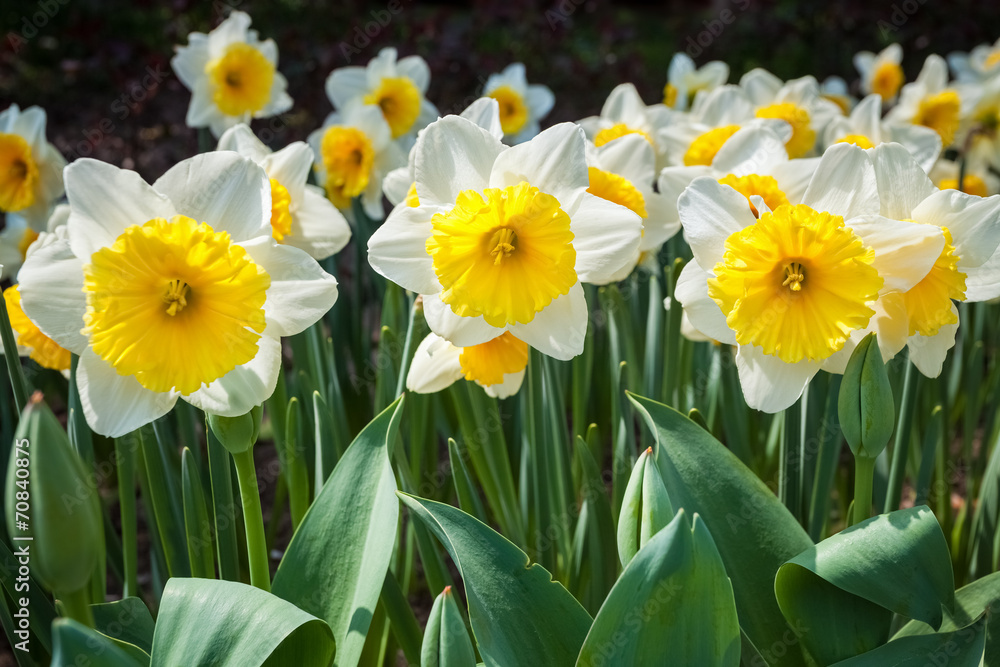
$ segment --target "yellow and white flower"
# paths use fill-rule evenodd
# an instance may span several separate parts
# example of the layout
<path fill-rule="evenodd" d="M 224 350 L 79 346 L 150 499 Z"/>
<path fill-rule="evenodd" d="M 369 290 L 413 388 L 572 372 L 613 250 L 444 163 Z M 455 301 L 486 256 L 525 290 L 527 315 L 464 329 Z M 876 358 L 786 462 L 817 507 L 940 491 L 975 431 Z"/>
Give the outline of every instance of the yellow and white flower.
<path fill-rule="evenodd" d="M 8 214 L 15 213 L 23 219 L 26 225 L 37 231 L 42 229 L 54 203 L 63 193 L 62 171 L 67 163 L 56 148 L 46 140 L 46 112 L 38 106 L 29 107 L 22 112 L 15 103 L 0 113 L 0 212 Z"/>
<path fill-rule="evenodd" d="M 426 394 L 441 391 L 460 379 L 474 381 L 482 387 L 488 395 L 498 398 L 506 398 L 516 393 L 520 388 L 524 378 L 529 356 L 529 346 L 509 332 L 504 332 L 500 336 L 479 345 L 461 348 L 455 346 L 436 334 L 430 333 L 417 347 L 406 378 L 407 390 L 417 393 Z"/>
<path fill-rule="evenodd" d="M 840 106 L 821 97 L 818 83 L 814 77 L 808 76 L 785 82 L 766 70 L 758 67 L 742 76 L 739 86 L 743 88 L 754 108 L 754 117 L 780 119 L 785 121 L 792 127 L 792 135 L 785 144 L 789 157 L 793 159 L 812 155 L 816 149 L 817 140 L 831 120 L 841 115 Z"/>
<path fill-rule="evenodd" d="M 933 167 L 942 149 L 941 137 L 932 128 L 906 123 L 882 122 L 882 98 L 875 94 L 869 94 L 854 109 L 849 116 L 834 118 L 828 125 L 823 135 L 823 145 L 828 146 L 840 142 L 853 143 L 864 149 L 868 149 L 886 142 L 894 142 L 903 145 L 926 172 Z"/>
<path fill-rule="evenodd" d="M 866 329 L 875 313 L 873 306 L 884 294 L 907 291 L 927 275 L 945 244 L 940 230 L 928 225 L 869 219 L 879 214 L 880 204 L 874 169 L 869 154 L 854 145 L 835 145 L 824 154 L 799 205 L 784 204 L 773 210 L 758 195 L 751 198 L 760 218 L 749 209 L 744 195 L 712 178 L 699 178 L 682 194 L 678 206 L 685 235 L 695 257 L 683 270 L 675 293 L 696 328 L 717 341 L 738 346 L 737 365 L 744 395 L 750 407 L 772 413 L 793 405 L 810 379 L 844 349 L 853 332 Z"/>
<path fill-rule="evenodd" d="M 554 95 L 547 86 L 527 83 L 525 68 L 521 62 L 508 65 L 500 74 L 492 74 L 488 77 L 483 90 L 483 95 L 496 100 L 499 106 L 500 122 L 505 136 L 510 144 L 522 143 L 538 134 L 540 127 L 539 123 L 552 109 L 554 102 Z"/>
<path fill-rule="evenodd" d="M 884 144 L 871 151 L 881 202 L 881 209 L 876 223 L 893 224 L 899 220 L 909 221 L 914 227 L 930 227 L 942 230 L 946 242 L 928 274 L 908 291 L 887 296 L 876 323 L 881 345 L 896 349 L 908 346 L 911 361 L 927 377 L 938 377 L 949 348 L 954 346 L 960 316 L 953 301 L 966 302 L 984 301 L 1000 297 L 1000 194 L 985 198 L 952 190 L 937 190 L 925 173 L 912 159 L 905 149 L 897 144 Z M 891 314 L 893 322 L 883 325 Z"/>
<path fill-rule="evenodd" d="M 52 209 L 44 231 L 37 231 L 22 217 L 16 214 L 8 214 L 6 218 L 5 227 L 0 233 L 0 265 L 6 266 L 5 273 L 16 280 L 19 268 L 39 239 L 44 237 L 47 232 L 54 232 L 61 226 L 65 225 L 68 219 L 69 207 L 65 204 L 58 204 Z"/>
<path fill-rule="evenodd" d="M 681 111 L 687 110 L 692 104 L 698 92 L 703 91 L 710 91 L 725 84 L 728 80 L 730 71 L 728 64 L 720 61 L 712 61 L 699 68 L 695 64 L 693 60 L 685 53 L 677 51 L 672 58 L 667 72 L 667 83 L 664 89 L 664 103 L 667 107 Z"/>
<path fill-rule="evenodd" d="M 970 53 L 954 52 L 947 56 L 948 63 L 957 81 L 963 83 L 981 84 L 995 77 L 1000 76 L 1000 38 L 993 45 L 983 44 L 976 46 Z"/>
<path fill-rule="evenodd" d="M 905 81 L 905 76 L 901 66 L 903 54 L 902 47 L 897 43 L 893 43 L 877 54 L 867 51 L 862 51 L 855 54 L 853 62 L 861 78 L 861 91 L 863 95 L 874 94 L 879 95 L 883 103 L 889 103 L 895 99 Z"/>
<path fill-rule="evenodd" d="M 690 112 L 686 114 L 674 114 L 671 123 L 660 130 L 657 136 L 657 140 L 666 156 L 666 166 L 710 166 L 716 156 L 729 139 L 744 127 L 766 127 L 783 137 L 786 142 L 792 138 L 792 126 L 782 118 L 754 118 L 754 106 L 743 89 L 734 85 L 725 85 L 697 96 Z"/>
<path fill-rule="evenodd" d="M 598 147 L 588 142 L 587 149 L 587 160 L 590 183 L 587 192 L 625 207 L 639 215 L 643 223 L 641 239 L 632 260 L 616 273 L 607 278 L 606 283 L 622 281 L 635 269 L 643 255 L 655 254 L 665 241 L 672 237 L 680 228 L 679 220 L 670 216 L 672 207 L 665 197 L 654 189 L 655 155 L 652 146 L 639 135 L 625 135 Z"/>
<path fill-rule="evenodd" d="M 334 70 L 328 77 L 326 83 L 326 93 L 335 109 L 342 111 L 355 104 L 374 105 L 382 113 L 390 129 L 392 140 L 400 140 L 404 149 L 408 149 L 418 131 L 437 118 L 438 110 L 425 96 L 430 80 L 430 70 L 424 59 L 418 56 L 410 56 L 397 60 L 396 48 L 386 47 L 368 63 L 367 67 L 349 66 Z"/>
<path fill-rule="evenodd" d="M 337 208 L 327 199 L 322 189 L 306 183 L 314 157 L 312 150 L 306 142 L 295 142 L 274 153 L 258 139 L 247 125 L 240 124 L 226 131 L 220 139 L 217 149 L 234 151 L 260 165 L 268 175 L 271 187 L 271 219 L 272 235 L 278 242 L 302 249 L 315 259 L 321 260 L 341 250 L 350 240 L 351 230 L 347 221 Z"/>
<path fill-rule="evenodd" d="M 232 417 L 244 414 L 272 394 L 281 366 L 280 336 L 296 334 L 315 322 L 332 306 L 337 296 L 336 281 L 302 250 L 277 243 L 272 236 L 270 181 L 261 166 L 232 152 L 211 152 L 180 162 L 150 186 L 135 173 L 90 159 L 77 160 L 65 170 L 66 188 L 71 210 L 65 237 L 32 251 L 21 270 L 19 289 L 24 312 L 45 335 L 80 357 L 76 378 L 84 414 L 93 431 L 119 437 L 167 413 L 180 398 L 209 413 Z"/>
<path fill-rule="evenodd" d="M 927 58 L 916 80 L 905 85 L 900 94 L 898 103 L 886 114 L 886 120 L 893 123 L 910 123 L 927 127 L 935 130 L 941 138 L 945 149 L 951 145 L 959 128 L 963 112 L 963 100 L 955 86 L 949 86 L 947 66 L 944 59 L 938 55 L 932 53 Z"/>
<path fill-rule="evenodd" d="M 974 86 L 977 90 L 970 112 L 966 116 L 966 122 L 957 143 L 969 145 L 968 159 L 973 162 L 990 164 L 995 170 L 1000 170 L 1000 76 L 996 76 L 981 86 Z M 974 134 L 969 137 L 969 132 Z"/>
<path fill-rule="evenodd" d="M 392 138 L 390 129 L 378 107 L 356 103 L 328 116 L 322 128 L 310 134 L 307 140 L 313 151 L 318 182 L 325 188 L 327 196 L 334 205 L 350 217 L 351 200 L 359 196 L 366 215 L 373 219 L 382 219 L 385 213 L 382 201 L 382 181 L 386 174 L 406 163 L 405 153 Z"/>
<path fill-rule="evenodd" d="M 662 104 L 646 105 L 633 84 L 624 83 L 617 86 L 611 93 L 605 102 L 599 116 L 591 116 L 580 121 L 579 125 L 584 129 L 587 138 L 599 147 L 610 141 L 627 134 L 637 134 L 647 140 L 654 148 L 657 158 L 657 168 L 665 167 L 667 157 L 664 147 L 660 145 L 658 138 L 659 131 L 670 122 L 672 111 Z"/>
<path fill-rule="evenodd" d="M 959 180 L 961 167 L 958 162 L 941 158 L 935 164 L 928 174 L 933 184 L 939 189 L 944 190 L 951 189 L 982 197 L 987 197 L 991 195 L 1000 194 L 1000 177 L 991 172 L 985 164 L 977 160 L 967 160 L 961 188 L 959 188 Z"/>
<path fill-rule="evenodd" d="M 247 123 L 252 118 L 267 118 L 281 113 L 291 108 L 293 101 L 286 92 L 287 82 L 283 75 L 277 71 L 278 51 L 272 38 L 260 42 L 257 31 L 249 29 L 251 18 L 244 12 L 234 11 L 216 29 L 207 34 L 197 32 L 189 33 L 187 46 L 178 46 L 171 65 L 180 80 L 193 93 L 186 117 L 187 126 L 194 128 L 208 127 L 217 138 L 228 128 L 240 122 Z"/>
<path fill-rule="evenodd" d="M 836 76 L 829 76 L 820 85 L 820 93 L 821 97 L 837 105 L 843 115 L 848 115 L 858 102 L 850 93 L 847 83 L 842 77 Z"/>
<path fill-rule="evenodd" d="M 589 316 L 581 282 L 605 282 L 633 260 L 640 241 L 642 220 L 634 211 L 586 192 L 590 184 L 582 129 L 570 123 L 558 124 L 519 146 L 505 147 L 494 135 L 466 119 L 450 115 L 433 123 L 418 137 L 414 164 L 419 207 L 397 206 L 369 241 L 369 262 L 377 272 L 405 288 L 424 296 L 424 312 L 431 330 L 461 348 L 488 342 L 506 331 L 545 354 L 561 359 L 570 359 L 582 351 Z"/>

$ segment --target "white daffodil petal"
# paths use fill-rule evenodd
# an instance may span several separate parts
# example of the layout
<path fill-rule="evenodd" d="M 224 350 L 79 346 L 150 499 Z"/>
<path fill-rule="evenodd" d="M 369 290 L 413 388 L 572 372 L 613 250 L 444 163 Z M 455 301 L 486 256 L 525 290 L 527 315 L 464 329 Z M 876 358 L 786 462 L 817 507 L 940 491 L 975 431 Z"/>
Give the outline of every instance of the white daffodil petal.
<path fill-rule="evenodd" d="M 270 149 L 255 135 L 248 125 L 241 123 L 226 130 L 220 138 L 217 147 L 218 151 L 233 151 L 251 159 L 259 164 L 271 153 Z"/>
<path fill-rule="evenodd" d="M 423 394 L 435 393 L 443 390 L 464 376 L 459 360 L 462 350 L 436 334 L 430 333 L 419 344 L 414 354 L 406 380 L 407 391 Z"/>
<path fill-rule="evenodd" d="M 81 352 L 76 374 L 77 388 L 82 408 L 88 425 L 97 433 L 110 437 L 121 437 L 168 413 L 177 401 L 176 394 L 169 392 L 154 392 L 145 388 L 132 376 L 121 376 L 110 365 L 98 357 L 91 349 L 87 348 Z"/>
<path fill-rule="evenodd" d="M 903 146 L 895 143 L 883 143 L 871 150 L 871 156 L 874 167 L 881 203 L 880 214 L 886 217 L 901 220 L 912 218 L 912 211 L 924 200 L 935 191 L 935 187 L 924 171 Z"/>
<path fill-rule="evenodd" d="M 561 123 L 546 130 L 527 142 L 511 148 L 498 155 L 490 173 L 489 186 L 499 188 L 516 185 L 521 182 L 526 182 L 544 192 L 555 197 L 563 210 L 572 215 L 582 193 L 590 185 L 585 153 L 585 138 L 582 130 L 574 123 Z"/>
<path fill-rule="evenodd" d="M 265 334 L 258 341 L 258 351 L 254 358 L 246 364 L 238 366 L 213 382 L 184 397 L 190 404 L 208 413 L 226 417 L 236 417 L 247 413 L 255 406 L 260 404 L 273 394 L 281 367 L 281 342 Z"/>
<path fill-rule="evenodd" d="M 303 250 L 317 260 L 322 260 L 342 250 L 351 239 L 351 228 L 343 214 L 327 199 L 321 188 L 306 184 L 301 201 L 292 213 L 292 234 L 283 238 L 283 243 Z"/>
<path fill-rule="evenodd" d="M 88 345 L 88 339 L 80 332 L 84 325 L 83 318 L 87 307 L 85 294 L 83 290 L 83 263 L 73 252 L 68 241 L 63 239 L 56 239 L 49 245 L 34 249 L 18 273 L 23 310 L 40 330 L 64 348 L 80 355 Z"/>
<path fill-rule="evenodd" d="M 757 221 L 747 203 L 747 198 L 732 188 L 721 184 L 713 177 L 696 178 L 678 199 L 678 212 L 683 228 L 684 237 L 690 246 L 695 258 L 702 267 L 713 267 L 723 260 L 726 238 Z"/>
<path fill-rule="evenodd" d="M 574 235 L 573 246 L 576 251 L 576 269 L 579 280 L 600 285 L 608 282 L 613 275 L 637 257 L 642 229 L 642 219 L 630 209 L 585 192 L 583 200 L 571 219 L 571 230 Z"/>
<path fill-rule="evenodd" d="M 371 236 L 368 243 L 368 261 L 377 272 L 408 290 L 423 294 L 434 294 L 440 292 L 441 286 L 434 271 L 432 259 L 426 249 L 426 243 L 432 232 L 431 220 L 435 214 L 447 212 L 443 207 L 422 205 L 418 207 L 399 206 L 392 211 L 387 219 Z"/>
<path fill-rule="evenodd" d="M 842 143 L 830 147 L 823 155 L 803 196 L 802 203 L 816 210 L 828 212 L 849 219 L 857 216 L 878 214 L 879 208 L 879 200 L 877 183 L 872 162 L 866 151 L 853 144 Z"/>
<path fill-rule="evenodd" d="M 438 292 L 423 295 L 424 316 L 431 330 L 458 347 L 469 347 L 487 342 L 502 334 L 504 330 L 490 325 L 481 317 L 464 317 L 456 315 L 448 304 L 443 303 Z"/>
<path fill-rule="evenodd" d="M 847 224 L 864 243 L 875 250 L 875 259 L 873 264 L 885 282 L 880 293 L 896 290 L 905 292 L 925 277 L 944 248 L 944 236 L 937 227 L 875 216 L 865 216 L 848 221 Z"/>
<path fill-rule="evenodd" d="M 754 409 L 770 413 L 775 413 L 790 407 L 801 395 L 807 383 L 820 369 L 819 363 L 806 360 L 796 363 L 787 363 L 774 356 L 764 354 L 759 348 L 749 345 L 741 345 L 738 350 L 736 361 L 742 389 L 748 406 Z"/>
<path fill-rule="evenodd" d="M 476 100 L 461 112 L 460 116 L 469 120 L 487 131 L 499 140 L 503 138 L 503 132 L 499 114 L 499 104 L 496 99 L 488 97 L 483 97 Z"/>
<path fill-rule="evenodd" d="M 985 198 L 967 194 L 956 190 L 941 190 L 933 193 L 913 209 L 911 217 L 918 222 L 948 228 L 951 233 L 962 266 L 976 266 L 984 262 L 992 256 L 1000 245 L 1000 194 Z"/>
<path fill-rule="evenodd" d="M 513 335 L 544 354 L 560 360 L 568 360 L 582 353 L 588 324 L 588 314 L 587 305 L 582 286 L 578 281 L 566 295 L 561 295 L 536 315 L 530 323 L 514 325 L 508 328 Z"/>
<path fill-rule="evenodd" d="M 483 385 L 484 390 L 489 396 L 500 399 L 508 398 L 518 392 L 523 382 L 527 369 L 523 369 L 515 373 L 504 374 L 503 383 L 496 385 Z"/>
<path fill-rule="evenodd" d="M 715 340 L 730 345 L 736 345 L 735 333 L 727 324 L 725 316 L 716 302 L 709 297 L 707 281 L 712 276 L 695 261 L 689 261 L 682 270 L 675 291 L 676 300 L 681 304 L 692 325 L 704 334 Z"/>
<path fill-rule="evenodd" d="M 935 378 L 940 375 L 948 352 L 954 346 L 959 323 L 943 325 L 935 336 L 927 337 L 917 334 L 911 337 L 908 342 L 909 358 L 916 368 L 926 377 Z M 957 310 L 953 304 L 952 308 L 957 317 Z"/>
<path fill-rule="evenodd" d="M 988 260 L 977 267 L 966 269 L 966 283 L 965 300 L 971 302 L 985 301 L 1000 297 L 1000 252 L 996 252 Z"/>
<path fill-rule="evenodd" d="M 471 121 L 455 116 L 448 116 L 433 123 L 421 132 L 414 148 L 416 152 L 414 167 L 418 198 L 422 204 L 434 204 L 451 207 L 455 204 L 459 193 L 469 189 L 480 191 L 489 184 L 491 174 L 495 160 L 506 149 L 497 138 Z"/>

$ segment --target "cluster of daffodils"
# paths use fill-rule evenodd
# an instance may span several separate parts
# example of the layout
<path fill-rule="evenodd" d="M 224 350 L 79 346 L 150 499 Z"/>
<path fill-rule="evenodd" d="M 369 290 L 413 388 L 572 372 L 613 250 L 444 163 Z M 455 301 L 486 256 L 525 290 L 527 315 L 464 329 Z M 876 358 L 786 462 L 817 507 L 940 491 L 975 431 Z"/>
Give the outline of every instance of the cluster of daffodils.
<path fill-rule="evenodd" d="M 730 84 L 730 66 L 714 61 L 699 67 L 683 53 L 669 63 L 662 101 L 649 106 L 630 82 L 615 87 L 598 115 L 541 129 L 555 99 L 548 87 L 530 83 L 519 62 L 487 78 L 480 97 L 460 114 L 442 116 L 428 97 L 431 70 L 422 58 L 383 48 L 366 66 L 334 69 L 325 81 L 332 112 L 307 139 L 273 151 L 256 137 L 248 123 L 292 108 L 273 40 L 260 41 L 248 15 L 236 10 L 211 33 L 192 33 L 171 64 L 192 95 L 186 122 L 218 137 L 217 150 L 180 162 L 150 186 L 134 173 L 88 159 L 66 165 L 45 138 L 45 112 L 13 106 L 0 114 L 0 207 L 7 219 L 0 240 L 0 261 L 17 282 L 3 294 L 21 353 L 65 373 L 76 355 L 76 380 L 87 421 L 100 433 L 119 436 L 169 411 L 179 398 L 218 416 L 241 415 L 271 394 L 280 368 L 281 339 L 317 322 L 336 300 L 336 281 L 318 265 L 365 229 L 372 269 L 418 296 L 431 334 L 418 345 L 405 383 L 412 392 L 435 392 L 464 377 L 502 398 L 519 391 L 532 350 L 565 361 L 583 352 L 589 319 L 584 286 L 619 282 L 639 269 L 659 277 L 663 246 L 680 231 L 672 255 L 692 254 L 667 305 L 682 306 L 687 334 L 733 346 L 747 404 L 772 413 L 792 405 L 818 370 L 841 374 L 855 345 L 874 330 L 886 360 L 908 347 L 909 358 L 924 375 L 938 375 L 959 325 L 956 303 L 1000 297 L 1000 135 L 1000 42 L 962 54 L 928 57 L 915 81 L 906 82 L 899 45 L 856 55 L 857 80 L 781 79 L 758 67 Z"/>

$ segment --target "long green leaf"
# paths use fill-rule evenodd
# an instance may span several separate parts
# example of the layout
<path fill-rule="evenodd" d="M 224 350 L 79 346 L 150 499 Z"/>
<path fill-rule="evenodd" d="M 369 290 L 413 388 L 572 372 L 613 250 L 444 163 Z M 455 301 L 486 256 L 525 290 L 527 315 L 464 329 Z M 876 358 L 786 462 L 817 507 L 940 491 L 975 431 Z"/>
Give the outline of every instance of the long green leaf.
<path fill-rule="evenodd" d="M 979 667 L 983 658 L 986 635 L 986 623 L 984 615 L 974 623 L 956 631 L 915 636 L 902 637 L 862 655 L 836 663 L 833 667 L 925 667 L 929 665 L 937 667 Z"/>
<path fill-rule="evenodd" d="M 396 486 L 388 455 L 388 444 L 395 439 L 404 401 L 400 398 L 374 419 L 357 437 L 340 460 L 298 528 L 279 566 L 272 585 L 273 593 L 328 622 L 337 641 L 337 665 L 354 666 L 361 654 L 392 554 L 398 518 L 398 505 L 393 494 Z"/>
<path fill-rule="evenodd" d="M 100 665 L 104 667 L 145 667 L 143 663 L 133 657 L 109 638 L 96 631 L 68 618 L 60 618 L 53 622 L 52 629 L 53 645 L 52 667 L 72 667 L 85 664 Z M 192 664 L 187 662 L 175 664 Z"/>
<path fill-rule="evenodd" d="M 449 586 L 435 599 L 428 619 L 420 656 L 420 667 L 472 667 L 476 666 L 475 653 L 460 611 Z"/>
<path fill-rule="evenodd" d="M 561 584 L 553 581 L 549 572 L 539 565 L 530 563 L 527 555 L 513 544 L 481 522 L 451 506 L 399 493 L 399 497 L 415 516 L 434 532 L 451 555 L 463 578 L 468 599 L 471 624 L 484 663 L 489 666 L 507 667 L 534 666 L 560 667 L 573 665 L 591 624 L 591 617 Z"/>
<path fill-rule="evenodd" d="M 153 641 L 154 627 L 153 619 L 145 604 L 138 597 L 129 597 L 113 602 L 91 605 L 96 629 L 113 640 L 130 644 L 136 646 L 147 654 L 151 654 Z"/>

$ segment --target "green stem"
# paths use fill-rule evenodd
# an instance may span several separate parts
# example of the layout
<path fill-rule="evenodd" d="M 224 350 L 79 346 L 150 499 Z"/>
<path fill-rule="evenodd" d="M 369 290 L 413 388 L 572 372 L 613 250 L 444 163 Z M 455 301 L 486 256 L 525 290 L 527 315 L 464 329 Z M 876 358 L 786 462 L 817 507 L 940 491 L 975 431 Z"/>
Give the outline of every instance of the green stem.
<path fill-rule="evenodd" d="M 138 436 L 134 433 L 115 439 L 115 445 L 121 525 L 124 578 L 122 597 L 138 596 L 139 592 L 137 580 L 137 524 L 135 498 L 135 452 Z"/>
<path fill-rule="evenodd" d="M 57 597 L 60 603 L 65 616 L 91 628 L 95 627 L 94 617 L 90 608 L 89 600 L 87 594 L 87 586 L 71 593 L 57 594 Z"/>
<path fill-rule="evenodd" d="M 855 490 L 853 510 L 850 520 L 850 526 L 870 518 L 872 511 L 872 493 L 876 458 L 857 457 L 855 461 Z"/>
<path fill-rule="evenodd" d="M 806 405 L 804 393 L 802 398 L 784 412 L 784 427 L 780 453 L 780 464 L 779 495 L 782 501 L 796 519 L 802 524 L 802 413 Z"/>
<path fill-rule="evenodd" d="M 886 512 L 892 511 L 898 508 L 900 500 L 906 464 L 909 452 L 912 417 L 917 391 L 918 377 L 913 374 L 913 365 L 908 359 L 905 371 L 902 398 L 896 429 L 896 435 L 893 449 L 885 503 L 884 508 Z"/>
<path fill-rule="evenodd" d="M 27 394 L 26 383 L 8 313 L 5 300 L 0 297 L 0 337 L 5 352 L 5 357 L 9 375 L 14 394 L 15 403 L 19 416 L 27 402 Z"/>
<path fill-rule="evenodd" d="M 270 592 L 270 577 L 265 534 L 252 447 L 243 452 L 233 454 L 241 496 L 246 531 L 248 558 L 252 585 L 266 591 Z"/>

